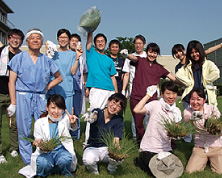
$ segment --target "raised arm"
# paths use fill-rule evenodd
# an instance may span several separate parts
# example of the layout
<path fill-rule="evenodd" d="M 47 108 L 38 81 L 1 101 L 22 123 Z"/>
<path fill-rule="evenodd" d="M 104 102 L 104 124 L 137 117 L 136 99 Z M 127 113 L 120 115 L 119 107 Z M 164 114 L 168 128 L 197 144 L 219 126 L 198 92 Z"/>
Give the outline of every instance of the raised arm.
<path fill-rule="evenodd" d="M 133 111 L 138 114 L 145 114 L 146 112 L 146 110 L 145 105 L 147 101 L 148 101 L 150 97 L 152 97 L 155 92 L 156 94 L 157 89 L 157 85 L 153 85 L 148 87 L 147 86 L 147 90 L 146 94 L 134 108 Z"/>
<path fill-rule="evenodd" d="M 89 51 L 92 45 L 93 41 L 93 32 L 89 33 L 88 33 L 86 46 L 88 51 Z"/>
<path fill-rule="evenodd" d="M 222 43 L 219 44 L 209 48 L 206 50 L 205 51 L 206 56 L 207 55 L 221 48 L 222 48 Z"/>
<path fill-rule="evenodd" d="M 137 62 L 138 60 L 137 56 L 135 56 L 132 54 L 128 54 L 128 50 L 126 49 L 124 49 L 120 51 L 120 54 L 122 54 L 124 58 L 128 58 L 130 60 L 134 62 Z"/>
<path fill-rule="evenodd" d="M 82 54 L 83 54 L 82 47 L 78 47 L 80 48 L 76 50 L 76 56 L 74 65 L 71 67 L 71 71 L 72 75 L 75 75 L 78 69 L 78 66 L 79 60 Z"/>

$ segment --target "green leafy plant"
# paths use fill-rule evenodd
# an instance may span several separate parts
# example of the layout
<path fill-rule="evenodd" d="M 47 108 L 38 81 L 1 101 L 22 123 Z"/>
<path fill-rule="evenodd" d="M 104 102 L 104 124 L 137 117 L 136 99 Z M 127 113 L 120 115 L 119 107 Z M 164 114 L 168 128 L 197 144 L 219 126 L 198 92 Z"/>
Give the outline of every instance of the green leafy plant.
<path fill-rule="evenodd" d="M 222 117 L 217 117 L 214 113 L 208 117 L 205 123 L 205 127 L 208 132 L 212 135 L 217 136 L 222 136 Z"/>
<path fill-rule="evenodd" d="M 61 145 L 61 141 L 60 140 L 71 139 L 71 137 L 63 136 L 59 136 L 61 137 L 54 137 L 48 140 L 41 140 L 41 141 L 38 145 L 38 146 L 42 152 L 50 152 L 58 146 Z M 31 138 L 30 138 L 22 137 L 26 140 L 31 142 L 32 144 L 35 140 Z"/>
<path fill-rule="evenodd" d="M 106 131 L 107 132 L 100 132 L 102 140 L 107 146 L 108 147 L 109 157 L 117 161 L 117 162 L 122 160 L 128 157 L 129 155 L 137 150 L 137 146 L 135 142 L 135 141 L 128 139 L 128 136 L 127 136 L 124 131 L 123 134 L 122 138 L 119 142 L 119 144 L 115 143 L 114 140 L 114 134 Z"/>
<path fill-rule="evenodd" d="M 173 120 L 166 118 L 164 116 L 160 116 L 162 117 L 162 123 L 164 127 L 167 132 L 167 134 L 170 138 L 175 139 L 176 139 L 176 140 L 181 138 L 187 135 L 195 133 L 195 131 L 194 127 L 190 124 L 185 123 L 183 122 L 179 122 L 177 123 Z"/>

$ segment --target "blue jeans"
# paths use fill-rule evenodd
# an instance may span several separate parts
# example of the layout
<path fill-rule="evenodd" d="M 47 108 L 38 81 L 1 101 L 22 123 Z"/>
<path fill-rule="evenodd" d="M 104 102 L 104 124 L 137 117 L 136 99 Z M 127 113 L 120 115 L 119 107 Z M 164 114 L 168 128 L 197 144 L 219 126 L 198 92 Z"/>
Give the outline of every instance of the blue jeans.
<path fill-rule="evenodd" d="M 43 153 L 38 156 L 36 161 L 37 171 L 37 175 L 43 177 L 45 177 L 51 174 L 55 174 L 58 173 L 63 175 L 64 176 L 72 176 L 70 170 L 72 159 L 72 157 L 70 153 L 63 147 L 58 150 L 54 151 L 54 150 L 48 153 Z"/>

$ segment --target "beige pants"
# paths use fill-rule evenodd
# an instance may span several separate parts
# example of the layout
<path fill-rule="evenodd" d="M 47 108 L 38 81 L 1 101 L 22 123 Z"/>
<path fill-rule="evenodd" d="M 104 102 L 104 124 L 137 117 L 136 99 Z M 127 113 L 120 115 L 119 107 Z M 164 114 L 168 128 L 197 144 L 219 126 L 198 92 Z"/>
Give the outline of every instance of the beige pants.
<path fill-rule="evenodd" d="M 206 166 L 208 159 L 210 162 L 210 166 L 212 171 L 217 173 L 218 174 L 222 174 L 222 147 L 209 148 L 209 152 L 207 153 L 204 152 L 204 148 L 194 147 L 193 150 L 192 154 L 190 158 L 186 167 L 186 171 L 189 173 L 192 173 L 198 171 L 203 171 Z"/>

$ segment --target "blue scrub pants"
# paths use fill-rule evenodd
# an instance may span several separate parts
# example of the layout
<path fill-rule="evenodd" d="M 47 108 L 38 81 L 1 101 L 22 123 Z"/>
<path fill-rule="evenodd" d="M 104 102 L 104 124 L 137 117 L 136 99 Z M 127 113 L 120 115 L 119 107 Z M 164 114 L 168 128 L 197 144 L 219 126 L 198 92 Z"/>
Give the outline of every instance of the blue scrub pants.
<path fill-rule="evenodd" d="M 32 122 L 32 117 L 33 117 L 35 121 L 39 118 L 42 112 L 46 110 L 46 104 L 44 96 L 44 94 L 40 94 L 28 92 L 20 92 L 16 91 L 16 119 L 18 132 L 19 146 L 19 151 L 24 163 L 27 164 L 25 165 L 30 164 L 31 157 L 32 151 L 32 146 L 30 142 L 25 140 L 24 137 L 28 138 L 30 137 Z"/>
<path fill-rule="evenodd" d="M 43 177 L 45 177 L 51 174 L 61 173 L 64 176 L 72 176 L 70 170 L 72 159 L 72 157 L 70 153 L 63 147 L 58 150 L 52 151 L 49 153 L 43 153 L 38 156 L 36 161 L 37 171 L 37 175 Z"/>

